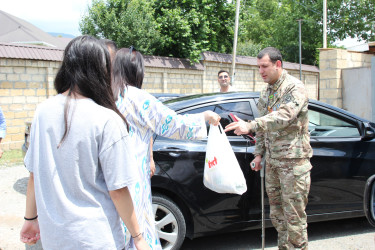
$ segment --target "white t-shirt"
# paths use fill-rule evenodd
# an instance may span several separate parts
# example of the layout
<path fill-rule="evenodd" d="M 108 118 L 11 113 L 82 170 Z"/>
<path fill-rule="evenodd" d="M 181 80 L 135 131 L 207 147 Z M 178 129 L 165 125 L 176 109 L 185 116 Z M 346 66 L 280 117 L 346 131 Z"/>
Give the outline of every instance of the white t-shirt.
<path fill-rule="evenodd" d="M 228 91 L 225 92 L 232 92 L 237 91 L 237 89 L 231 85 L 228 86 Z M 218 92 L 221 92 L 221 88 L 219 88 Z"/>
<path fill-rule="evenodd" d="M 32 125 L 30 137 L 31 141 L 30 146 L 25 157 L 25 167 L 34 174 L 35 191 L 43 249 L 123 249 L 125 245 L 124 234 L 120 218 L 109 195 L 109 190 L 116 190 L 130 185 L 139 179 L 133 151 L 133 146 L 130 141 L 126 127 L 121 118 L 114 112 L 97 104 L 90 99 L 71 100 L 71 110 L 68 121 L 71 121 L 70 129 L 66 138 L 60 148 L 56 148 L 60 142 L 64 132 L 64 106 L 66 97 L 60 94 L 45 101 L 38 106 Z"/>

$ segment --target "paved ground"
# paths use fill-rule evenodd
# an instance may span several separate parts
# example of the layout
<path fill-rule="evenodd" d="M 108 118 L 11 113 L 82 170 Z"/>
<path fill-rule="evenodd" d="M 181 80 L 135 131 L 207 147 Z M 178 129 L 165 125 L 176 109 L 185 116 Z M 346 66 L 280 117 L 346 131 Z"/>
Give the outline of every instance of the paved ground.
<path fill-rule="evenodd" d="M 25 249 L 24 245 L 19 240 L 19 232 L 22 225 L 25 206 L 25 197 L 28 171 L 21 167 L 12 167 L 6 168 L 0 167 L 0 195 L 1 199 L 0 214 L 0 249 Z"/>
<path fill-rule="evenodd" d="M 375 229 L 371 227 L 365 218 L 355 218 L 357 219 L 352 219 L 315 223 L 311 223 L 308 228 L 309 236 L 309 250 L 375 250 L 375 244 L 374 238 L 375 234 Z M 259 250 L 261 249 L 261 230 L 251 230 L 242 232 L 198 238 L 193 240 L 185 240 L 181 250 L 195 250 L 199 249 L 210 250 L 246 250 L 250 249 Z M 265 233 L 266 243 L 265 250 L 277 250 L 277 232 L 272 228 L 268 228 Z"/>
<path fill-rule="evenodd" d="M 19 240 L 19 232 L 22 226 L 25 207 L 25 198 L 28 175 L 28 171 L 22 166 L 18 166 L 16 167 L 0 167 L 0 197 L 1 201 L 0 210 L 0 248 L 4 250 L 25 249 L 25 246 Z"/>
<path fill-rule="evenodd" d="M 23 166 L 7 167 L 2 167 L 0 161 L 0 250 L 10 250 L 25 249 L 25 245 L 19 241 L 19 233 L 23 223 L 23 218 L 25 206 L 25 197 L 28 178 L 28 172 Z M 374 242 L 375 231 L 364 218 L 359 218 L 332 222 L 314 223 L 309 224 L 309 250 L 360 250 L 375 249 L 375 240 Z M 198 238 L 193 240 L 186 240 L 183 245 L 181 250 L 208 250 L 212 249 L 217 250 L 231 250 L 254 249 L 260 249 L 261 245 L 260 230 L 254 230 L 223 235 Z M 266 249 L 277 249 L 276 240 L 276 232 L 271 228 L 266 230 Z M 30 249 L 38 249 L 38 247 L 34 247 Z"/>

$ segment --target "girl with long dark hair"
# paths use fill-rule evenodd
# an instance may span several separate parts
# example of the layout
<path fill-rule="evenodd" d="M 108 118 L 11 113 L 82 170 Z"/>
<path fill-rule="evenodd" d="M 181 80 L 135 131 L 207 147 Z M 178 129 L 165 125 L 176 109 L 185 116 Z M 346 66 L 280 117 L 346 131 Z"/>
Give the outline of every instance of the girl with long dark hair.
<path fill-rule="evenodd" d="M 129 132 L 131 138 L 137 146 L 136 157 L 139 175 L 141 176 L 141 181 L 129 187 L 134 204 L 138 220 L 142 228 L 143 234 L 148 244 L 154 249 L 161 249 L 160 241 L 155 228 L 154 215 L 152 210 L 150 172 L 150 155 L 153 151 L 150 148 L 150 139 L 154 133 L 166 137 L 174 139 L 181 139 L 192 140 L 207 137 L 207 133 L 205 120 L 217 126 L 220 119 L 219 115 L 211 111 L 206 111 L 200 114 L 188 115 L 179 115 L 165 106 L 154 97 L 142 89 L 144 74 L 144 60 L 141 54 L 132 47 L 128 49 L 120 49 L 116 54 L 113 64 L 113 83 L 112 81 L 114 95 L 118 98 L 117 105 L 120 111 L 126 118 L 129 123 Z"/>
<path fill-rule="evenodd" d="M 127 121 L 116 107 L 111 87 L 111 61 L 107 49 L 95 38 L 88 36 L 81 36 L 72 40 L 66 47 L 62 64 L 55 78 L 55 88 L 58 94 L 38 105 L 32 125 L 30 137 L 31 142 L 24 160 L 26 168 L 31 172 L 27 190 L 25 222 L 20 234 L 22 242 L 33 245 L 40 237 L 44 249 L 125 249 L 124 234 L 120 218 L 125 222 L 132 236 L 131 244 L 138 249 L 149 249 L 144 239 L 135 215 L 128 187 L 137 181 L 136 164 L 128 132 Z"/>

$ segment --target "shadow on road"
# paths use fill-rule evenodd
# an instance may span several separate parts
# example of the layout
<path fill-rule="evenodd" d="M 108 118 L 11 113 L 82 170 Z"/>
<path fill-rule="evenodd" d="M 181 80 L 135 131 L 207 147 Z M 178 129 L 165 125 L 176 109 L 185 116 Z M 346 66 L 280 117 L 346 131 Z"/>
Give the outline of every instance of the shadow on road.
<path fill-rule="evenodd" d="M 29 177 L 25 177 L 21 179 L 19 179 L 14 183 L 13 188 L 16 191 L 24 195 L 26 195 L 28 181 L 29 179 Z"/>
<path fill-rule="evenodd" d="M 197 238 L 192 240 L 186 239 L 180 250 L 198 250 L 202 249 L 209 250 L 231 250 L 254 249 L 261 249 L 261 230 L 250 230 L 248 231 L 238 232 L 205 237 Z M 310 223 L 308 229 L 310 243 L 314 241 L 338 238 L 345 236 L 352 236 L 374 232 L 375 230 L 368 222 L 365 217 L 362 218 L 357 218 L 324 222 Z M 277 249 L 277 234 L 275 228 L 267 228 L 265 234 L 266 244 L 266 248 Z"/>

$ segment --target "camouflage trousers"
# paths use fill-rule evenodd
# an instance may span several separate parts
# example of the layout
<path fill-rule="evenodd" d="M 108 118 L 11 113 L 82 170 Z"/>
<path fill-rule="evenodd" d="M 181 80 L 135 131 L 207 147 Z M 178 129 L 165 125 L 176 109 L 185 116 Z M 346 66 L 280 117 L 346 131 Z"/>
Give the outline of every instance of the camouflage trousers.
<path fill-rule="evenodd" d="M 310 175 L 311 165 L 309 159 L 273 159 L 266 157 L 266 170 L 265 177 L 266 191 L 269 198 L 270 208 L 270 217 L 272 222 L 278 233 L 278 249 L 307 249 L 308 244 L 307 225 L 307 218 L 305 210 L 308 200 L 308 195 L 310 188 Z"/>

